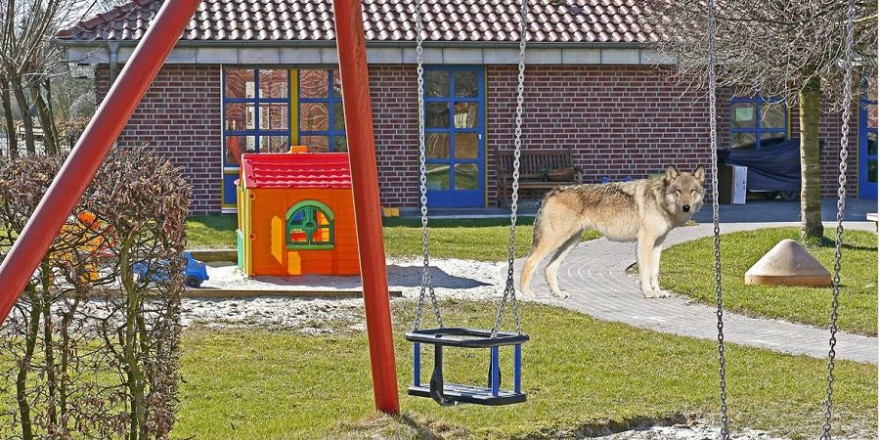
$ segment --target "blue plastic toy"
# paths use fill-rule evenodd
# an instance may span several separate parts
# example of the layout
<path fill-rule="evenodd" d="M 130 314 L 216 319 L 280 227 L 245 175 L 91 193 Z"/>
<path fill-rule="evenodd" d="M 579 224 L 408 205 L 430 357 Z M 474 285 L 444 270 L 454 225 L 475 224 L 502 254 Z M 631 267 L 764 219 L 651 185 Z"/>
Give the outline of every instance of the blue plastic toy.
<path fill-rule="evenodd" d="M 200 287 L 203 282 L 209 279 L 207 272 L 205 263 L 194 259 L 189 251 L 182 254 L 187 259 L 187 264 L 184 270 L 185 275 L 184 282 L 185 286 L 196 288 Z M 142 283 L 146 282 L 148 272 L 150 276 L 149 280 L 153 282 L 163 282 L 168 281 L 169 277 L 167 260 L 160 260 L 155 268 L 151 271 L 149 266 L 145 261 L 138 262 L 133 265 L 132 269 L 137 278 L 138 283 Z"/>

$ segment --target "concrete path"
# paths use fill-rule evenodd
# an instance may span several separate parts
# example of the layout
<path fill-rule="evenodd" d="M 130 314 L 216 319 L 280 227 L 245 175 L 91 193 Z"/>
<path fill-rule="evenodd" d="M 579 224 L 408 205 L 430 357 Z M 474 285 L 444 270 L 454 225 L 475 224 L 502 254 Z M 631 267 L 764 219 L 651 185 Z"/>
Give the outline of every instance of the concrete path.
<path fill-rule="evenodd" d="M 636 263 L 635 244 L 611 242 L 604 238 L 580 244 L 564 261 L 559 271 L 559 286 L 572 297 L 562 301 L 551 297 L 543 276 L 543 266 L 537 270 L 531 285 L 540 301 L 578 311 L 603 320 L 616 321 L 657 331 L 703 339 L 717 340 L 717 320 L 714 307 L 693 303 L 688 297 L 681 295 L 659 299 L 644 299 L 636 279 L 627 275 L 626 269 Z M 829 330 L 768 319 L 753 318 L 725 312 L 725 340 L 729 343 L 763 348 L 793 354 L 825 358 L 828 354 Z M 836 349 L 837 358 L 877 364 L 878 359 L 878 338 L 838 332 Z M 672 230 L 663 247 L 712 235 L 712 224 L 703 224 Z M 720 225 L 722 234 L 736 231 L 798 225 L 797 223 L 733 223 Z M 860 229 L 874 231 L 874 223 L 852 222 L 844 224 L 847 229 Z M 523 259 L 517 261 L 517 270 L 522 267 Z"/>

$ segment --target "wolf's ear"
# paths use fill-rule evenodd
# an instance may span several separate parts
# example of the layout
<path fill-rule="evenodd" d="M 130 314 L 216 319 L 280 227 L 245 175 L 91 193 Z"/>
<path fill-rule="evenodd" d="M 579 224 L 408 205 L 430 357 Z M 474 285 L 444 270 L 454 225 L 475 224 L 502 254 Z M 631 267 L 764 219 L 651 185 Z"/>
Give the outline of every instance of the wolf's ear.
<path fill-rule="evenodd" d="M 693 173 L 693 175 L 701 184 L 704 183 L 706 175 L 705 170 L 703 165 L 699 165 L 695 170 Z"/>
<path fill-rule="evenodd" d="M 665 174 L 665 180 L 670 181 L 675 180 L 680 174 L 679 170 L 673 165 L 668 165 Z"/>

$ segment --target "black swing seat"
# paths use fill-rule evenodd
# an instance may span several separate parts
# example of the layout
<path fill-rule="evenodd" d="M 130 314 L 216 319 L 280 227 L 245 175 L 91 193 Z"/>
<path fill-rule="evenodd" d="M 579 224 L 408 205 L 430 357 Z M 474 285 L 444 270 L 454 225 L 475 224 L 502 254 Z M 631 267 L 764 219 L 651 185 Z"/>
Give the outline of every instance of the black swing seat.
<path fill-rule="evenodd" d="M 498 406 L 526 402 L 526 395 L 520 391 L 521 359 L 521 345 L 529 340 L 528 335 L 509 332 L 497 332 L 493 338 L 491 330 L 460 328 L 437 328 L 433 329 L 422 329 L 406 333 L 405 338 L 414 343 L 414 383 L 408 389 L 408 395 L 431 398 L 441 405 L 448 406 L 464 403 L 492 406 Z M 492 348 L 489 367 L 488 386 L 484 387 L 443 383 L 443 346 L 470 348 Z M 500 370 L 497 349 L 502 346 L 515 346 L 514 367 L 514 375 L 515 391 L 500 390 Z M 420 344 L 429 344 L 434 346 L 434 370 L 429 384 L 422 384 L 419 377 L 421 367 Z"/>

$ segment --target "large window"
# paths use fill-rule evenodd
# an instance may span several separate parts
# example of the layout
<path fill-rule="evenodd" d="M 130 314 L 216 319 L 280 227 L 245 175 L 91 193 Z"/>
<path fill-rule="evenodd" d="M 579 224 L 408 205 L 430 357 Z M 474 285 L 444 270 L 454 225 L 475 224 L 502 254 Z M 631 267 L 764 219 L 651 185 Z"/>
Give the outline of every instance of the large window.
<path fill-rule="evenodd" d="M 224 80 L 224 167 L 239 167 L 241 154 L 249 152 L 285 152 L 289 150 L 290 140 L 289 92 L 290 78 L 289 71 L 285 69 L 233 69 L 225 69 Z"/>
<path fill-rule="evenodd" d="M 286 226 L 287 248 L 292 249 L 332 249 L 334 244 L 334 216 L 332 210 L 324 204 L 316 201 L 305 201 L 296 204 L 288 210 L 286 217 Z"/>
<path fill-rule="evenodd" d="M 320 152 L 342 152 L 347 151 L 347 147 L 341 93 L 341 81 L 338 71 L 318 70 L 298 70 L 298 116 L 299 144 L 309 146 L 309 151 Z"/>
<path fill-rule="evenodd" d="M 785 102 L 779 98 L 767 98 L 759 96 L 745 98 L 739 97 L 731 99 L 730 104 L 731 115 L 730 122 L 731 148 L 759 149 L 763 146 L 767 146 L 786 140 L 788 131 L 788 111 Z"/>

